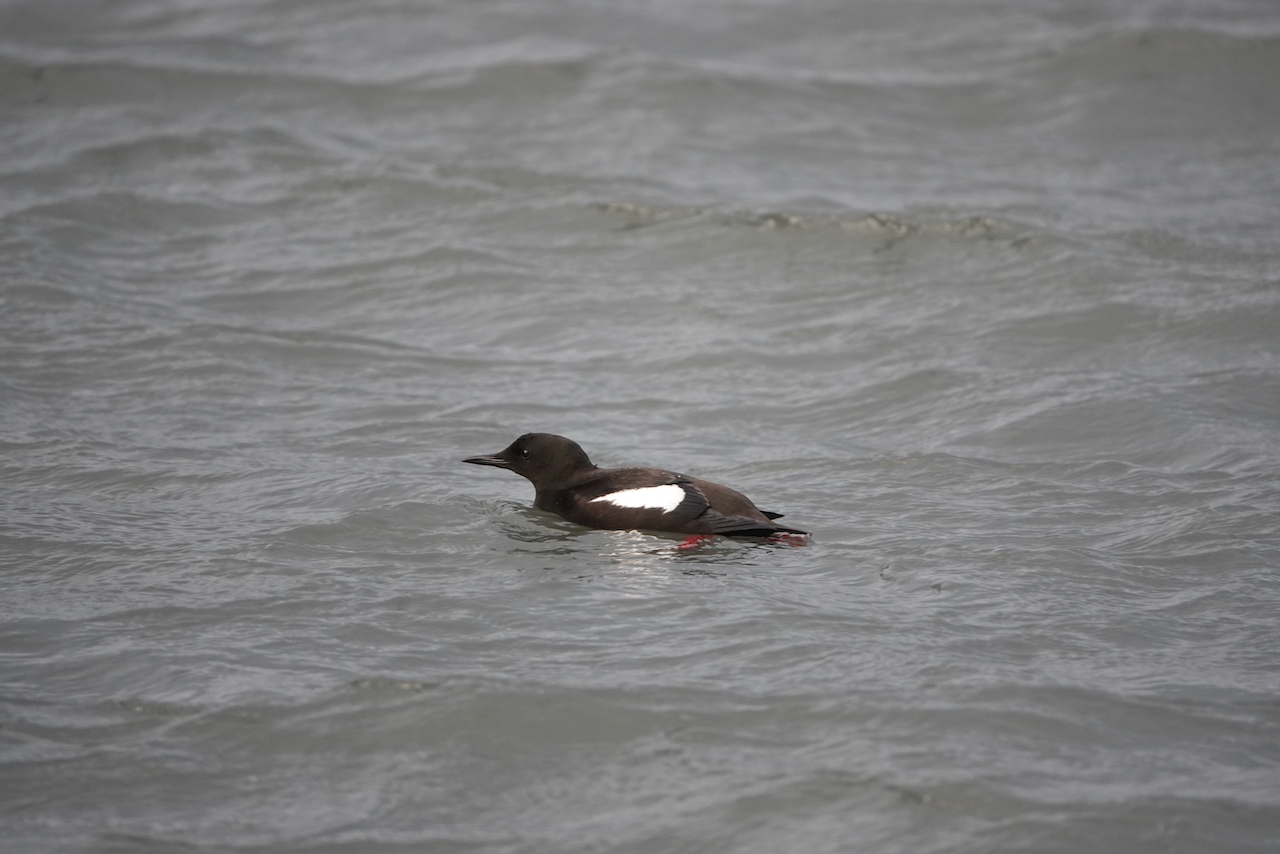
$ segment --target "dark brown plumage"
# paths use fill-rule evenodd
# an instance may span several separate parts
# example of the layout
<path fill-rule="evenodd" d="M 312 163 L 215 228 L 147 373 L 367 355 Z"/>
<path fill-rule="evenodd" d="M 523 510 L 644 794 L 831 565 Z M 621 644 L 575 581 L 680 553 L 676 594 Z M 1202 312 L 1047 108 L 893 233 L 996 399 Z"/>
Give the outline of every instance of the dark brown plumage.
<path fill-rule="evenodd" d="M 523 435 L 501 453 L 468 458 L 463 462 L 499 467 L 518 473 L 532 482 L 536 490 L 534 507 L 557 514 L 568 521 L 591 528 L 617 530 L 639 529 L 684 534 L 766 537 L 778 534 L 804 535 L 808 532 L 775 523 L 780 515 L 759 510 L 747 497 L 727 487 L 690 476 L 654 468 L 601 469 L 593 464 L 577 443 L 557 435 L 533 433 Z"/>

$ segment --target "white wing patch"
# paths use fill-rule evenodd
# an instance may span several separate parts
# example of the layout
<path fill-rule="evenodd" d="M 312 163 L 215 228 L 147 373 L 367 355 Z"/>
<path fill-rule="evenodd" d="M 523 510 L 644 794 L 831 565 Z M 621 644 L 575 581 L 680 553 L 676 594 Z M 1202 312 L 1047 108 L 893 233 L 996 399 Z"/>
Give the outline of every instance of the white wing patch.
<path fill-rule="evenodd" d="M 607 494 L 594 499 L 589 503 L 607 502 L 619 507 L 635 508 L 660 509 L 667 513 L 672 512 L 685 498 L 685 492 L 680 486 L 673 484 L 659 486 L 629 489 Z"/>

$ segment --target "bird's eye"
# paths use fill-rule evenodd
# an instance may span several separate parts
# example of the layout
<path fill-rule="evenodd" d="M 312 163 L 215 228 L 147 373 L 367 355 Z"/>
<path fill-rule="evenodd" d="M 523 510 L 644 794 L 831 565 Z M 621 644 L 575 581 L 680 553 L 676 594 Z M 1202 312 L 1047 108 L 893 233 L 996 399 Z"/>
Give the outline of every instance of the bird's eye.
<path fill-rule="evenodd" d="M 520 453 L 521 457 L 527 459 L 530 454 L 529 450 L 527 448 L 521 450 Z"/>

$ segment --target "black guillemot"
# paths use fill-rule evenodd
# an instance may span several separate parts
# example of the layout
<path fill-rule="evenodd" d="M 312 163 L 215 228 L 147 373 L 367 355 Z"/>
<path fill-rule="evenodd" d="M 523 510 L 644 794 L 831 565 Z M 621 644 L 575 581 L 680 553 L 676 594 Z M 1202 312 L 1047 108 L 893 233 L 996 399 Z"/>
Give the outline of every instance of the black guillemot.
<path fill-rule="evenodd" d="M 725 486 L 694 477 L 656 468 L 603 469 L 594 465 L 577 442 L 553 434 L 531 433 L 521 436 L 507 448 L 495 454 L 467 458 L 464 462 L 508 469 L 530 480 L 537 490 L 533 507 L 556 514 L 568 521 L 590 528 L 612 530 L 644 530 L 691 535 L 696 539 L 714 535 L 746 537 L 805 537 L 807 532 L 775 523 L 780 514 L 761 511 L 745 496 Z"/>

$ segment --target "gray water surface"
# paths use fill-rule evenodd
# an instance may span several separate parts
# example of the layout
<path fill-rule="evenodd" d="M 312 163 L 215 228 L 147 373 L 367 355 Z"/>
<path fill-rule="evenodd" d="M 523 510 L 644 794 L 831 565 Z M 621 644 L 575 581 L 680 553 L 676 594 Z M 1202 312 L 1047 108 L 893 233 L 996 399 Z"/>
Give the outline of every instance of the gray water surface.
<path fill-rule="evenodd" d="M 1280 13 L 1272 2 L 478 2 L 0 2 L 0 831 L 10 852 L 1272 852 L 1280 849 Z M 669 537 L 583 530 L 533 510 L 527 481 L 460 463 L 534 429 L 574 437 L 600 465 L 658 465 L 727 483 L 814 535 L 806 547 L 723 541 L 683 553 Z"/>

